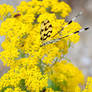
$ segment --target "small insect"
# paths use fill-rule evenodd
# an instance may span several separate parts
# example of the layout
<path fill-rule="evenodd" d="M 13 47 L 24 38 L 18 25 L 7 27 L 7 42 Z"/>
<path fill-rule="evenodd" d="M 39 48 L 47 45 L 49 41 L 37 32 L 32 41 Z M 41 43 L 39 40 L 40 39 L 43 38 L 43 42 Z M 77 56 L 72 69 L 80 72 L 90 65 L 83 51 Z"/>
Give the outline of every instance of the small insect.
<path fill-rule="evenodd" d="M 40 33 L 41 37 L 41 41 L 44 41 L 52 35 L 50 34 L 54 31 L 52 31 L 52 26 L 49 21 L 50 20 L 46 20 L 42 22 L 41 27 Z M 41 47 L 45 45 L 57 42 L 61 40 L 62 39 L 74 34 L 79 33 L 81 32 L 89 29 L 89 27 L 85 27 L 87 28 L 84 28 L 78 31 L 77 29 L 77 31 L 72 33 L 69 35 L 64 36 L 60 38 L 55 39 L 45 42 L 41 45 L 39 46 Z M 50 38 L 53 38 L 54 37 L 62 31 L 64 31 L 62 30 L 74 21 L 74 20 L 82 14 L 82 13 L 81 11 L 78 15 L 73 18 L 71 18 L 73 19 L 69 21 L 68 24 L 59 31 L 53 36 Z"/>
<path fill-rule="evenodd" d="M 17 14 L 13 16 L 16 18 L 18 17 L 21 16 L 21 14 Z"/>

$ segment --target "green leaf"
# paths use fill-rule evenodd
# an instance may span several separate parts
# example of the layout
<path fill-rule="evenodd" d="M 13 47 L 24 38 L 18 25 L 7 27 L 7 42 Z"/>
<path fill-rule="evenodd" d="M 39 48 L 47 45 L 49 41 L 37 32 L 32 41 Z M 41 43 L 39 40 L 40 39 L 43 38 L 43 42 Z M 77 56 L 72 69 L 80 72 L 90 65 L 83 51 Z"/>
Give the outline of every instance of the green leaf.
<path fill-rule="evenodd" d="M 70 49 L 71 45 L 71 41 L 69 41 L 68 46 Z"/>
<path fill-rule="evenodd" d="M 24 39 L 26 39 L 28 36 L 28 34 L 26 33 L 21 37 Z"/>
<path fill-rule="evenodd" d="M 40 72 L 41 72 L 43 76 L 44 72 L 44 68 L 43 70 L 44 66 L 43 68 L 43 63 L 41 59 L 39 59 L 39 63 L 36 65 L 40 68 Z"/>
<path fill-rule="evenodd" d="M 58 91 L 63 92 L 63 91 L 64 90 L 60 89 L 59 85 L 53 82 L 52 80 L 48 79 L 48 88 L 52 88 L 54 91 Z"/>
<path fill-rule="evenodd" d="M 46 88 L 42 88 L 44 89 L 41 91 L 39 92 L 45 92 L 46 90 Z"/>
<path fill-rule="evenodd" d="M 63 80 L 62 85 L 67 86 L 67 84 L 66 80 Z"/>
<path fill-rule="evenodd" d="M 40 15 L 41 14 L 35 14 L 35 19 L 32 24 L 34 25 L 39 23 L 38 22 L 37 20 Z"/>
<path fill-rule="evenodd" d="M 21 89 L 22 90 L 26 90 L 25 81 L 25 79 L 21 79 L 19 85 L 19 86 Z"/>
<path fill-rule="evenodd" d="M 26 58 L 30 55 L 24 53 L 24 51 L 20 50 L 19 51 L 19 56 L 16 58 L 14 59 L 17 60 L 21 58 Z"/>
<path fill-rule="evenodd" d="M 25 83 L 25 79 L 21 79 L 19 83 L 19 87 L 20 87 L 22 91 L 31 92 L 29 91 L 28 91 L 26 86 Z"/>
<path fill-rule="evenodd" d="M 50 6 L 46 8 L 46 11 L 49 13 L 54 13 L 51 11 L 51 7 Z"/>
<path fill-rule="evenodd" d="M 55 14 L 57 18 L 57 19 L 61 19 L 62 17 L 61 16 L 61 12 L 56 12 Z"/>
<path fill-rule="evenodd" d="M 25 58 L 25 53 L 22 51 L 20 51 L 20 57 Z"/>

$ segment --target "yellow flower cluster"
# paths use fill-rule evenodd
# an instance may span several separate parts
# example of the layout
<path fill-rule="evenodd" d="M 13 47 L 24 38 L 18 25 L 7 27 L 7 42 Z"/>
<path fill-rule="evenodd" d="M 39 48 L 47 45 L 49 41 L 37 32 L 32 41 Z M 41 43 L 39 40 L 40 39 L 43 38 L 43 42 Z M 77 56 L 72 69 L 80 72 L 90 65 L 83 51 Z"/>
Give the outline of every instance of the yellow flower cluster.
<path fill-rule="evenodd" d="M 4 89 L 5 91 L 6 92 L 26 92 L 26 90 L 38 92 L 41 90 L 43 90 L 43 88 L 47 87 L 46 90 L 46 92 L 50 92 L 59 91 L 63 90 L 65 92 L 77 92 L 76 89 L 79 89 L 76 87 L 80 84 L 83 84 L 84 82 L 84 77 L 82 73 L 77 69 L 79 68 L 74 67 L 74 65 L 65 61 L 58 62 L 53 65 L 48 67 L 48 65 L 45 69 L 45 72 L 43 76 L 40 71 L 40 69 L 34 64 L 33 66 L 33 62 L 30 61 L 30 59 L 22 59 L 18 61 L 23 63 L 13 66 L 13 68 L 12 68 L 8 71 L 9 72 L 5 74 L 1 77 L 0 82 L 0 88 L 1 92 L 3 92 Z M 55 90 L 53 87 L 53 86 L 56 88 Z M 21 90 L 19 91 L 14 91 L 16 90 Z M 57 86 L 55 85 L 53 84 L 57 84 Z M 51 82 L 48 84 L 46 83 Z M 30 64 L 27 63 L 29 62 Z M 48 73 L 48 77 L 47 75 Z M 81 91 L 77 91 L 79 92 Z M 50 80 L 52 81 L 49 81 Z M 51 87 L 53 88 L 50 88 Z"/>
<path fill-rule="evenodd" d="M 25 92 L 27 91 L 22 91 L 21 89 L 17 87 L 18 88 L 12 89 L 13 88 L 8 88 L 4 91 L 7 92 Z"/>
<path fill-rule="evenodd" d="M 69 63 L 66 61 L 60 61 L 62 62 L 57 62 L 51 67 L 49 67 L 50 71 L 51 72 L 49 76 L 51 80 L 55 81 L 53 82 L 57 84 L 58 87 L 60 84 L 60 89 L 63 89 L 64 92 L 75 92 L 76 87 L 80 84 L 82 84 L 83 86 L 84 81 L 84 77 L 81 71 L 79 71 L 77 67 L 73 66 L 73 64 Z"/>
<path fill-rule="evenodd" d="M 11 14 L 13 14 L 14 10 L 13 6 L 7 5 L 8 4 L 4 4 L 0 5 L 0 20 L 4 20 L 5 18 L 10 17 Z"/>
<path fill-rule="evenodd" d="M 30 64 L 28 65 L 27 59 L 23 59 L 19 61 L 23 63 L 25 62 L 25 64 L 22 64 L 17 66 L 15 65 L 16 66 L 12 68 L 8 71 L 9 72 L 5 74 L 1 77 L 0 82 L 0 90 L 1 90 L 0 92 L 3 92 L 3 90 L 6 92 L 26 92 L 27 90 L 32 91 L 38 92 L 43 89 L 43 88 L 47 86 L 47 82 L 49 80 L 47 80 L 48 78 L 46 74 L 42 75 L 39 68 L 35 65 L 33 65 L 30 61 L 31 65 Z M 20 90 L 22 91 L 19 91 Z"/>
<path fill-rule="evenodd" d="M 79 37 L 81 37 L 77 34 L 74 34 L 55 43 L 47 45 L 41 47 L 42 44 L 51 40 L 60 38 L 61 37 L 68 35 L 81 29 L 81 26 L 77 23 L 73 21 L 71 24 L 67 25 L 68 24 L 64 18 L 70 14 L 71 10 L 71 9 L 69 5 L 62 1 L 54 0 L 33 0 L 28 2 L 22 1 L 20 5 L 18 6 L 17 6 L 16 10 L 11 6 L 4 4 L 5 5 L 0 5 L 1 8 L 0 13 L 1 20 L 3 20 L 0 27 L 0 34 L 1 36 L 5 36 L 5 41 L 1 44 L 3 51 L 0 52 L 0 58 L 4 64 L 10 67 L 10 70 L 0 78 L 0 92 L 49 92 L 53 92 L 58 91 L 63 92 L 78 92 L 75 90 L 80 90 L 79 85 L 79 84 L 83 84 L 84 80 L 84 77 L 80 71 L 70 63 L 66 63 L 68 62 L 62 60 L 65 54 L 67 54 L 69 46 L 69 42 L 71 42 L 75 43 L 79 41 Z M 49 20 L 49 21 L 52 26 L 52 32 L 50 37 L 44 41 L 41 40 L 41 36 L 40 33 L 41 29 L 41 25 L 44 20 Z M 54 37 L 53 37 L 59 30 L 63 30 L 61 32 Z M 68 25 L 67 26 L 67 27 L 64 26 Z"/>

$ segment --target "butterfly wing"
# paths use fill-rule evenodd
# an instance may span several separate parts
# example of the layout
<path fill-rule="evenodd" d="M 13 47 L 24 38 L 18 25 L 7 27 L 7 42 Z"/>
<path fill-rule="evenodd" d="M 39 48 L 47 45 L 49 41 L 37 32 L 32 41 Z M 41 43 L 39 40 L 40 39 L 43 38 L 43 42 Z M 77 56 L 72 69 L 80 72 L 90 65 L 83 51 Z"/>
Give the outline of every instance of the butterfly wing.
<path fill-rule="evenodd" d="M 50 22 L 48 21 L 50 20 L 44 20 L 41 25 L 40 36 L 41 34 L 41 41 L 44 41 L 48 39 L 51 35 L 52 31 L 52 26 Z"/>

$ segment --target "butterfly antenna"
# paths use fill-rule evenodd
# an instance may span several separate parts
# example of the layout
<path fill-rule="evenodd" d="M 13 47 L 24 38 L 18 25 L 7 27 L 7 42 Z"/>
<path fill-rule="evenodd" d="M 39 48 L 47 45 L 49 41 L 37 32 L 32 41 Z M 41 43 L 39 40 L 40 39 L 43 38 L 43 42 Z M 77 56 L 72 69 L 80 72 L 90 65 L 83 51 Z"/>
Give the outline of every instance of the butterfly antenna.
<path fill-rule="evenodd" d="M 67 25 L 65 25 L 65 27 L 64 27 L 53 36 L 52 37 L 52 38 L 56 36 L 56 35 L 62 31 L 63 31 L 63 29 L 73 22 L 74 21 L 81 15 L 82 15 L 82 12 L 81 12 L 78 14 L 69 21 Z"/>
<path fill-rule="evenodd" d="M 74 32 L 69 35 L 67 35 L 63 37 L 62 37 L 58 39 L 62 39 L 72 35 L 75 34 L 85 31 L 89 29 L 89 27 L 86 27 L 78 31 L 76 31 Z"/>

